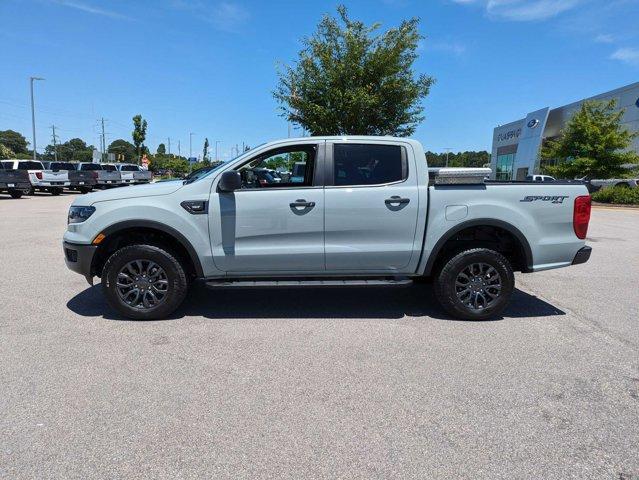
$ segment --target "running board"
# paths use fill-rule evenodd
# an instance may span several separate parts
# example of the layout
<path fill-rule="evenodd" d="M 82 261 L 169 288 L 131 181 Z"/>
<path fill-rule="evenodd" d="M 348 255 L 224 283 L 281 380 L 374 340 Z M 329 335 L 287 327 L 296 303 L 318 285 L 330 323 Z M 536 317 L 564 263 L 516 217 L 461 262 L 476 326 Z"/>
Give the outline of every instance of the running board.
<path fill-rule="evenodd" d="M 206 281 L 207 286 L 213 288 L 261 288 L 284 287 L 345 287 L 350 286 L 354 287 L 377 286 L 407 286 L 413 283 L 411 279 L 404 278 L 398 279 L 329 279 L 323 280 L 319 279 L 307 280 L 222 280 L 224 279 Z"/>

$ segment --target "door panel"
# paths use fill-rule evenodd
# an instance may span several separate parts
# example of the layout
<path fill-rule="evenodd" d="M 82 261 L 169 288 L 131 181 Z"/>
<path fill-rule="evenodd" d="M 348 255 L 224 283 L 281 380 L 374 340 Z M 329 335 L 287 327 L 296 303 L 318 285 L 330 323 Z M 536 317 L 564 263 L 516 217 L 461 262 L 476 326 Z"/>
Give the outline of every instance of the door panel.
<path fill-rule="evenodd" d="M 237 168 L 242 179 L 242 188 L 232 193 L 216 193 L 214 188 L 209 206 L 209 219 L 211 242 L 214 262 L 219 269 L 228 272 L 284 272 L 323 273 L 325 269 L 324 260 L 324 192 L 319 179 L 323 166 L 324 144 L 311 141 L 298 142 L 260 152 Z"/>
<path fill-rule="evenodd" d="M 384 185 L 327 186 L 325 192 L 325 244 L 327 272 L 361 271 L 379 271 L 393 273 L 402 273 L 407 271 L 413 254 L 418 212 L 418 191 L 414 165 L 409 165 L 414 157 L 407 158 L 404 150 L 404 168 L 411 167 L 402 175 L 404 179 Z M 362 157 L 368 154 L 354 150 L 353 153 L 343 152 L 333 151 L 332 167 L 335 184 L 340 182 L 338 176 L 346 177 L 342 183 L 351 178 L 361 178 L 359 182 L 375 182 L 383 179 L 384 175 L 391 179 L 401 174 L 397 167 L 384 168 L 375 157 L 378 153 L 372 152 L 370 161 Z M 379 158 L 385 159 L 385 153 L 380 153 Z"/>
<path fill-rule="evenodd" d="M 324 194 L 322 188 L 240 190 L 233 193 L 217 193 L 212 195 L 209 208 L 211 240 L 214 262 L 219 269 L 232 272 L 287 271 L 324 272 L 324 234 L 323 230 L 324 218 Z M 302 205 L 294 206 L 300 202 L 308 202 L 307 206 Z"/>

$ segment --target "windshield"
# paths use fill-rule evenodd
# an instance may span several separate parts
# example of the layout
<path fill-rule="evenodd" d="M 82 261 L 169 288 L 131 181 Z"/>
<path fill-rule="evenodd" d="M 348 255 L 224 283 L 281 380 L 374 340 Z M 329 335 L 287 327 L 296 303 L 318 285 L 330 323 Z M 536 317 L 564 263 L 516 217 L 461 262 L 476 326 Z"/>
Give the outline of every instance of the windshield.
<path fill-rule="evenodd" d="M 184 184 L 189 184 L 201 179 L 207 176 L 212 172 L 217 170 L 226 163 L 222 163 L 214 167 L 207 167 L 196 170 L 187 175 L 184 180 Z"/>

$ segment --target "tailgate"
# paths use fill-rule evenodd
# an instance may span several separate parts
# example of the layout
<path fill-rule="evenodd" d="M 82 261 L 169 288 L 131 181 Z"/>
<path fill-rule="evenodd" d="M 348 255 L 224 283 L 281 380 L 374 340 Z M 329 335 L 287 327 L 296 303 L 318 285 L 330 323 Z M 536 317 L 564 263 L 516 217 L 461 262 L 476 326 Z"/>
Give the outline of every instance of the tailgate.
<path fill-rule="evenodd" d="M 88 183 L 86 184 L 91 184 L 95 183 L 95 179 L 94 172 L 90 171 L 68 171 L 69 180 L 74 182 L 78 182 L 82 181 Z"/>
<path fill-rule="evenodd" d="M 24 170 L 0 170 L 0 183 L 30 183 L 29 176 L 28 172 Z"/>
<path fill-rule="evenodd" d="M 42 181 L 47 182 L 64 182 L 68 181 L 68 172 L 65 170 L 54 171 L 50 170 L 44 170 L 42 173 Z"/>

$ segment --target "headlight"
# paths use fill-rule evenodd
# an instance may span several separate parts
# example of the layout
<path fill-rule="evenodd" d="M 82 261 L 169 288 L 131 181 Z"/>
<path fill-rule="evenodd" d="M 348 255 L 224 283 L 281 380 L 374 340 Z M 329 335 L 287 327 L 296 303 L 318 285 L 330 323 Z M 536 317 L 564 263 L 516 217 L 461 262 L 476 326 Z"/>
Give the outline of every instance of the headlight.
<path fill-rule="evenodd" d="M 68 224 L 84 222 L 87 219 L 96 211 L 95 207 L 91 206 L 71 206 L 68 213 Z"/>

